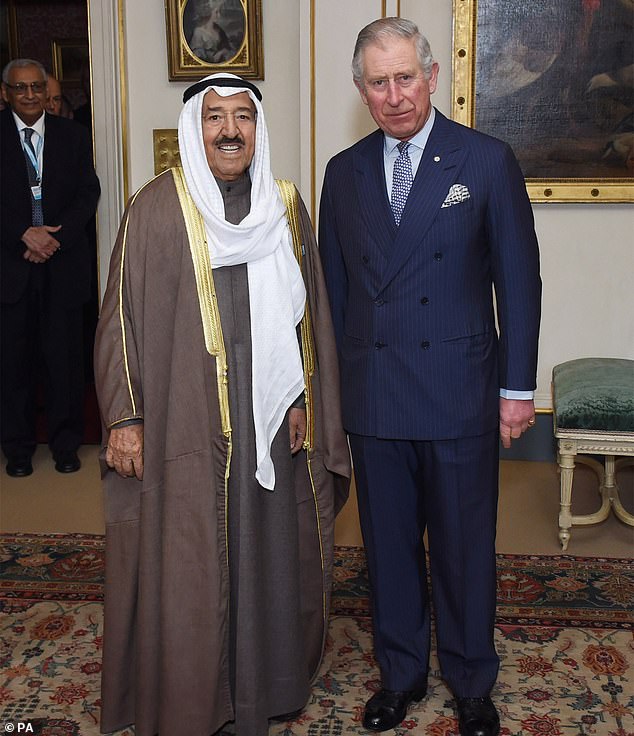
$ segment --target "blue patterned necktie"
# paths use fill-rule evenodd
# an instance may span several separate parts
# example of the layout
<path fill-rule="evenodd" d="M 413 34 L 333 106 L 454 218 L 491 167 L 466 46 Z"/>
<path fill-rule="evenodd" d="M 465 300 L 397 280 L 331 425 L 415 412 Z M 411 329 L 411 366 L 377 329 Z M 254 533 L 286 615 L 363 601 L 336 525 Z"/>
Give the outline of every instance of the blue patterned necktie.
<path fill-rule="evenodd" d="M 394 163 L 391 199 L 391 206 L 397 227 L 400 223 L 401 218 L 413 180 L 412 166 L 408 152 L 409 142 L 400 142 L 397 147 L 399 151 L 399 155 Z"/>
<path fill-rule="evenodd" d="M 42 199 L 35 199 L 31 191 L 32 226 L 43 226 L 44 218 L 43 220 Z M 28 154 L 24 151 L 26 161 L 30 187 L 37 186 L 40 184 L 38 179 L 37 172 Z M 36 153 L 31 138 L 35 131 L 30 128 L 24 128 L 24 137 L 25 145 L 29 148 L 33 155 L 36 160 Z"/>

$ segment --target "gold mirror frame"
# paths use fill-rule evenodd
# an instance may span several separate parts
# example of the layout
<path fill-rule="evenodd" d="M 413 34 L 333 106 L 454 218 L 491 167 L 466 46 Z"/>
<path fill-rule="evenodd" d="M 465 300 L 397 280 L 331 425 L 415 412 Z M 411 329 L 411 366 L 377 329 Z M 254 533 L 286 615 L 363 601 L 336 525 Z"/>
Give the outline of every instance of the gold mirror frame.
<path fill-rule="evenodd" d="M 188 44 L 185 31 L 187 24 L 185 17 L 189 4 L 204 3 L 208 0 L 166 0 L 165 4 L 169 77 L 169 81 L 198 80 L 210 74 L 225 71 L 247 78 L 264 79 L 264 63 L 262 37 L 262 13 L 261 0 L 232 0 L 236 6 L 240 5 L 244 15 L 244 35 L 240 43 L 236 43 L 233 57 L 223 61 L 211 62 L 200 58 L 193 53 Z"/>
<path fill-rule="evenodd" d="M 452 82 L 452 116 L 454 120 L 470 127 L 475 127 L 475 91 L 477 24 L 477 0 L 453 0 L 453 33 L 452 56 L 453 71 Z M 592 179 L 570 178 L 544 179 L 526 179 L 526 186 L 532 202 L 596 202 L 613 203 L 634 201 L 634 180 L 631 176 L 621 178 Z"/>

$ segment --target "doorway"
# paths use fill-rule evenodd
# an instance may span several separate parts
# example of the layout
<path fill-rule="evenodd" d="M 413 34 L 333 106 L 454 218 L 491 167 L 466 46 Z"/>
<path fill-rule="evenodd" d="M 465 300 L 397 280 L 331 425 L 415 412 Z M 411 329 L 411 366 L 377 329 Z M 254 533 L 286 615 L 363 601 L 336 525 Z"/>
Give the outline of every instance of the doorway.
<path fill-rule="evenodd" d="M 90 129 L 94 141 L 91 95 L 91 76 L 87 0 L 6 0 L 2 5 L 2 29 L 0 37 L 0 57 L 2 68 L 13 58 L 30 58 L 41 62 L 46 70 L 60 82 L 62 95 L 61 114 Z M 84 339 L 85 413 L 84 444 L 100 443 L 101 429 L 94 385 L 92 355 L 99 306 L 98 253 L 96 222 L 94 215 L 86 227 L 91 249 L 91 298 L 84 308 Z M 43 412 L 44 393 L 42 380 L 38 389 L 38 412 L 37 443 L 47 443 L 46 428 Z"/>

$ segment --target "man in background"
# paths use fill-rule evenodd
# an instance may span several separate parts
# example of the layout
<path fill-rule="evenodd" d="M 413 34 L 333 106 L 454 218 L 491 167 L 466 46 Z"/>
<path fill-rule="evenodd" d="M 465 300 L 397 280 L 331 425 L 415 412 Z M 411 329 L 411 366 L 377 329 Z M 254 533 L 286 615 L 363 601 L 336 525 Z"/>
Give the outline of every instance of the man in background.
<path fill-rule="evenodd" d="M 17 58 L 4 68 L 2 76 L 2 96 L 9 107 L 0 113 L 0 158 L 2 166 L 0 216 L 1 312 L 1 443 L 7 461 L 6 472 L 15 478 L 32 474 L 32 457 L 36 444 L 36 388 L 40 377 L 39 366 L 43 367 L 48 440 L 58 473 L 76 472 L 81 465 L 77 453 L 83 434 L 83 391 L 82 306 L 90 294 L 90 252 L 85 227 L 96 208 L 100 190 L 92 158 L 92 143 L 87 131 L 68 120 L 44 112 L 47 92 L 46 72 L 38 61 Z"/>
<path fill-rule="evenodd" d="M 53 75 L 47 75 L 47 87 L 45 109 L 49 114 L 58 116 L 61 115 L 63 99 L 62 90 L 60 83 Z"/>
<path fill-rule="evenodd" d="M 49 74 L 47 77 L 47 89 L 45 109 L 49 114 L 73 119 L 73 110 L 68 101 L 63 94 L 60 82 L 53 76 Z"/>
<path fill-rule="evenodd" d="M 539 259 L 531 209 L 521 172 L 508 145 L 450 121 L 430 105 L 439 72 L 428 43 L 411 20 L 388 18 L 373 22 L 359 33 L 353 59 L 353 80 L 379 129 L 332 159 L 328 165 L 321 200 L 319 242 L 332 309 L 341 368 L 344 427 L 349 434 L 373 599 L 374 644 L 383 688 L 368 700 L 363 721 L 368 730 L 391 730 L 404 719 L 409 703 L 423 699 L 427 690 L 430 647 L 430 609 L 423 535 L 428 534 L 438 653 L 442 675 L 454 694 L 461 736 L 496 736 L 500 720 L 490 696 L 499 667 L 494 642 L 496 587 L 495 540 L 499 436 L 505 447 L 533 424 L 540 302 Z M 496 332 L 492 289 L 494 286 L 500 334 Z"/>

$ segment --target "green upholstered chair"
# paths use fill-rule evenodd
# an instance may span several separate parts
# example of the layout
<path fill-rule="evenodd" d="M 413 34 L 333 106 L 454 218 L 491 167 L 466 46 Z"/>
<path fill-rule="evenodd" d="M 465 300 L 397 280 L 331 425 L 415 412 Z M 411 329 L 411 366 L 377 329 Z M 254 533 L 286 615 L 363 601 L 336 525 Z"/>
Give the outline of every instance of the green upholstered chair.
<path fill-rule="evenodd" d="M 616 475 L 621 466 L 634 463 L 634 361 L 614 358 L 582 358 L 562 363 L 554 367 L 552 377 L 554 433 L 558 443 L 558 460 L 561 477 L 559 524 L 559 537 L 563 550 L 567 550 L 571 525 L 585 525 L 601 522 L 613 511 L 618 518 L 627 524 L 634 526 L 634 516 L 624 508 L 619 497 Z M 594 514 L 576 515 L 571 514 L 572 489 L 575 461 L 588 465 L 598 474 L 601 506 Z M 603 462 L 579 455 L 604 455 Z"/>

